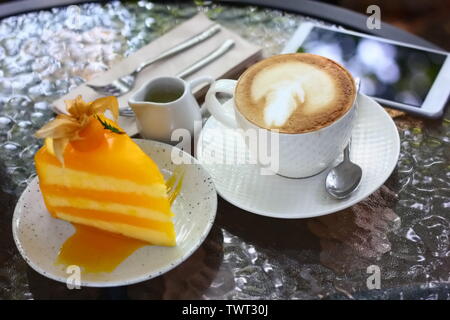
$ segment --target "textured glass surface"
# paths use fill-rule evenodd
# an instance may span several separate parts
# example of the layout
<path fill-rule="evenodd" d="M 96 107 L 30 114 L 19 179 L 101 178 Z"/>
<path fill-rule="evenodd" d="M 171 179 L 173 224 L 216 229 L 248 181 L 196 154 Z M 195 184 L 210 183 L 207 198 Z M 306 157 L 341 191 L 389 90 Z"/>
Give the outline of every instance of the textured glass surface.
<path fill-rule="evenodd" d="M 449 299 L 450 262 L 450 115 L 448 111 L 442 120 L 423 121 L 395 114 L 401 138 L 401 155 L 397 168 L 385 186 L 365 201 L 343 212 L 317 219 L 287 221 L 265 218 L 245 212 L 220 199 L 216 223 L 204 244 L 186 262 L 163 276 L 133 286 L 107 289 L 87 288 L 71 290 L 34 272 L 20 256 L 12 240 L 11 217 L 17 198 L 35 174 L 33 156 L 41 144 L 32 134 L 53 116 L 49 104 L 76 86 L 200 11 L 249 40 L 262 46 L 266 55 L 277 53 L 304 17 L 267 9 L 213 5 L 205 3 L 162 4 L 139 1 L 129 3 L 87 4 L 14 16 L 0 20 L 0 299 L 79 298 L 223 299 L 240 298 L 258 299 L 377 298 L 400 298 Z M 369 290 L 367 267 L 371 265 L 379 266 L 381 273 L 381 290 Z"/>

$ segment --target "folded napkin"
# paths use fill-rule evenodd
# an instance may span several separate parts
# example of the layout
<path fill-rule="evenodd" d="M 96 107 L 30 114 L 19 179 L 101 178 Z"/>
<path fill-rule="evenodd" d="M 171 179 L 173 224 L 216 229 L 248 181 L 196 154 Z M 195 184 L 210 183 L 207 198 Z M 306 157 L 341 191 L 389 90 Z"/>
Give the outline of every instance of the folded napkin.
<path fill-rule="evenodd" d="M 133 89 L 128 93 L 118 98 L 120 108 L 127 108 L 129 97 L 146 82 L 155 77 L 175 75 L 221 45 L 225 40 L 230 39 L 235 41 L 234 47 L 222 56 L 188 77 L 186 80 L 193 79 L 202 76 L 210 76 L 216 79 L 235 76 L 260 58 L 260 48 L 246 41 L 236 34 L 222 27 L 220 32 L 208 39 L 185 51 L 154 64 L 143 70 L 137 78 Z M 153 41 L 113 66 L 108 70 L 96 76 L 88 83 L 96 85 L 104 85 L 131 72 L 143 62 L 148 60 L 162 52 L 206 29 L 215 23 L 200 13 L 176 27 L 163 36 Z M 73 99 L 80 94 L 86 102 L 101 97 L 94 90 L 82 84 L 53 103 L 55 109 L 65 112 L 64 100 Z M 134 118 L 120 117 L 119 124 L 130 136 L 138 133 Z M 203 88 L 196 88 L 197 93 Z"/>

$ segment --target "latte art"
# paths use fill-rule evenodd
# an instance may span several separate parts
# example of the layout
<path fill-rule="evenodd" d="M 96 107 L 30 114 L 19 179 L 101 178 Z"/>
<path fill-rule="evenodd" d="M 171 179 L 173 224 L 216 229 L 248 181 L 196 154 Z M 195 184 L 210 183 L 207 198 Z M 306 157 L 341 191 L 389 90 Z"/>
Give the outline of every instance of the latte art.
<path fill-rule="evenodd" d="M 239 80 L 236 88 L 235 97 L 236 106 L 243 116 L 253 123 L 260 127 L 268 129 L 276 129 L 284 133 L 298 133 L 314 131 L 333 123 L 349 110 L 352 105 L 356 91 L 352 77 L 343 67 L 331 60 L 317 55 L 301 53 L 278 55 L 261 61 L 251 67 L 243 73 Z"/>
<path fill-rule="evenodd" d="M 300 81 L 282 81 L 270 87 L 265 97 L 264 120 L 267 126 L 272 127 L 279 127 L 285 124 L 297 107 L 304 102 L 305 95 Z"/>

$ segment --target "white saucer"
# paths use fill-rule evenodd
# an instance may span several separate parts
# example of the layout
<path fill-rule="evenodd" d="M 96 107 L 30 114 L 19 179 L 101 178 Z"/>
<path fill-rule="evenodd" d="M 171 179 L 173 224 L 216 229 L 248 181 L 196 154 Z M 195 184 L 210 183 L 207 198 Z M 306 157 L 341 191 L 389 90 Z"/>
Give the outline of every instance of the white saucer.
<path fill-rule="evenodd" d="M 127 285 L 147 280 L 160 275 L 172 269 L 188 258 L 202 243 L 208 234 L 214 222 L 217 206 L 217 196 L 210 176 L 206 171 L 195 159 L 191 158 L 195 164 L 187 165 L 181 191 L 171 208 L 175 214 L 174 222 L 177 235 L 177 247 L 146 246 L 137 250 L 124 261 L 111 273 L 91 273 L 81 274 L 81 286 L 106 287 Z M 45 207 L 36 177 L 22 194 L 16 206 L 13 218 L 13 234 L 15 242 L 22 256 L 31 267 L 42 275 L 64 283 L 70 275 L 66 273 L 66 267 L 54 264 L 62 244 L 74 233 L 74 228 L 70 223 L 57 219 L 52 218 Z M 147 140 L 134 140 L 142 149 L 152 157 L 166 178 L 171 175 L 175 166 L 170 160 L 172 147 L 166 144 Z"/>
<path fill-rule="evenodd" d="M 325 178 L 329 169 L 313 177 L 301 179 L 291 179 L 275 175 L 260 175 L 260 169 L 257 165 L 245 164 L 223 164 L 222 159 L 228 155 L 236 155 L 240 158 L 245 159 L 249 157 L 244 140 L 239 133 L 226 128 L 212 117 L 208 119 L 199 137 L 197 148 L 197 158 L 212 176 L 218 193 L 227 201 L 244 210 L 266 216 L 286 219 L 315 217 L 336 212 L 351 206 L 367 197 L 381 186 L 388 178 L 397 164 L 400 148 L 400 141 L 397 129 L 392 119 L 378 103 L 364 95 L 359 95 L 358 100 L 359 108 L 355 125 L 352 135 L 351 160 L 361 166 L 363 174 L 360 186 L 349 198 L 342 200 L 335 200 L 325 191 Z M 336 165 L 343 158 L 335 160 Z"/>

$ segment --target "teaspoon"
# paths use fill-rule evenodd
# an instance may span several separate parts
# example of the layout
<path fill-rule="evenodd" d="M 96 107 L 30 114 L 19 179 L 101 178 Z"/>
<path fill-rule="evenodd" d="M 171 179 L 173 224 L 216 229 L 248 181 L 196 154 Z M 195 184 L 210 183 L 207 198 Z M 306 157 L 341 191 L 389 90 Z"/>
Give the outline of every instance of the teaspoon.
<path fill-rule="evenodd" d="M 359 185 L 361 181 L 362 173 L 361 167 L 354 163 L 350 159 L 350 154 L 351 138 L 349 142 L 344 151 L 344 158 L 342 162 L 338 165 L 332 169 L 331 169 L 326 178 L 326 189 L 329 194 L 337 199 L 343 199 L 349 196 L 352 192 L 356 190 Z M 356 86 L 357 96 L 359 91 L 360 83 L 359 79 L 356 79 Z M 354 102 L 356 104 L 356 97 Z"/>

